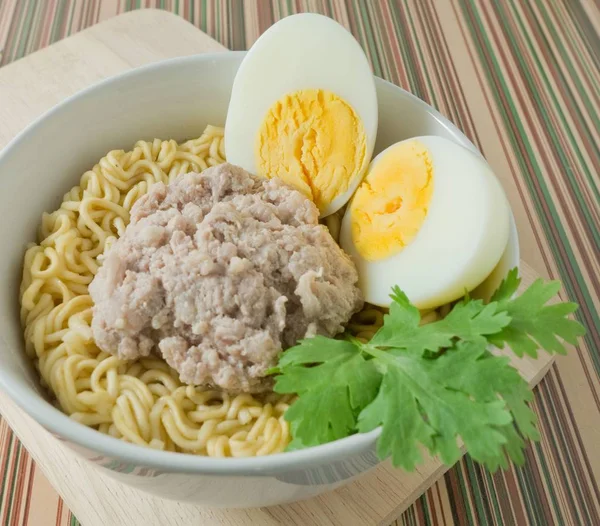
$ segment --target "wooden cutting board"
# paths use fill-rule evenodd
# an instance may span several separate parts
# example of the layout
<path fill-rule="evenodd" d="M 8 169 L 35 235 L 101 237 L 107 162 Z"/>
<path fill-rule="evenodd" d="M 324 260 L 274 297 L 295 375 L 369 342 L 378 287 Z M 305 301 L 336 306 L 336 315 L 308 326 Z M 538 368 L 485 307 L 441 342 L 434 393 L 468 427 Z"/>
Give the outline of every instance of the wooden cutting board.
<path fill-rule="evenodd" d="M 157 498 L 116 482 L 82 461 L 27 416 L 0 391 L 0 411 L 83 526 L 128 525 L 160 526 L 165 525 L 217 524 L 226 526 L 251 525 L 347 525 L 389 525 L 448 469 L 435 460 L 430 460 L 421 466 L 417 472 L 409 474 L 393 469 L 387 462 L 341 489 L 307 501 L 284 506 L 246 510 L 216 510 Z M 205 52 L 226 51 L 222 46 L 182 19 L 162 11 L 142 10 L 122 15 L 100 24 L 0 69 L 0 148 L 36 117 L 61 100 L 99 80 L 137 66 L 168 58 Z M 515 364 L 531 385 L 537 384 L 549 367 L 553 360 L 544 354 L 537 360 L 515 360 Z M 529 266 L 522 262 L 523 287 L 537 277 Z"/>

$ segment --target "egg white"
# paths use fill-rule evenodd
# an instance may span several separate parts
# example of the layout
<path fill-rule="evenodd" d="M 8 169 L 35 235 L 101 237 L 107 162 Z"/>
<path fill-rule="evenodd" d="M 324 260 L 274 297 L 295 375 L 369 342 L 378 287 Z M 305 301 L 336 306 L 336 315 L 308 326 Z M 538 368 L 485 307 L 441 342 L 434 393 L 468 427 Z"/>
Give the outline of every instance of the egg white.
<path fill-rule="evenodd" d="M 242 62 L 234 80 L 225 128 L 225 148 L 228 161 L 240 166 L 251 173 L 257 174 L 255 153 L 256 139 L 260 127 L 270 107 L 283 96 L 304 89 L 319 89 L 331 91 L 349 104 L 362 121 L 366 137 L 366 152 L 367 160 L 362 171 L 353 177 L 346 192 L 336 197 L 321 213 L 322 217 L 332 214 L 347 202 L 360 182 L 372 155 L 376 137 L 378 122 L 377 100 L 374 79 L 367 59 L 360 45 L 345 28 L 330 18 L 315 14 L 300 14 L 284 18 L 272 26 L 256 41 Z"/>
<path fill-rule="evenodd" d="M 421 309 L 434 308 L 459 298 L 479 285 L 492 271 L 498 262 L 508 241 L 510 214 L 509 204 L 500 183 L 485 160 L 462 146 L 442 137 L 427 136 L 413 138 L 426 146 L 433 164 L 433 191 L 426 218 L 414 239 L 398 253 L 380 260 L 368 261 L 361 256 L 352 241 L 350 205 L 343 218 L 340 236 L 340 244 L 356 263 L 359 275 L 359 285 L 367 302 L 386 307 L 390 305 L 391 288 L 396 284 L 406 293 L 411 302 Z M 389 151 L 397 143 L 375 157 L 368 171 Z"/>

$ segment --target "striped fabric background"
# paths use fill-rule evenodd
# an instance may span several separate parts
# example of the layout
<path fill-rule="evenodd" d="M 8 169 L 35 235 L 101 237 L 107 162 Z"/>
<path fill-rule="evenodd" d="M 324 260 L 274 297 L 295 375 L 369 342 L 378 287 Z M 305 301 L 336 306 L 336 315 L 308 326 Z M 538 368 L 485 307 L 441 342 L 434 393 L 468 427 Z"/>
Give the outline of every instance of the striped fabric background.
<path fill-rule="evenodd" d="M 8 63 L 90 25 L 127 10 L 154 6 L 176 12 L 231 49 L 245 49 L 271 24 L 287 14 L 304 11 L 320 12 L 338 20 L 354 33 L 366 51 L 376 74 L 415 93 L 451 118 L 480 147 L 493 166 L 513 181 L 507 188 L 522 230 L 521 242 L 535 256 L 527 262 L 543 275 L 563 279 L 566 294 L 582 306 L 577 316 L 589 329 L 583 345 L 558 362 L 536 390 L 534 407 L 539 417 L 543 440 L 528 449 L 527 465 L 491 476 L 465 458 L 405 513 L 397 524 L 600 525 L 600 321 L 599 317 L 600 265 L 600 7 L 597 0 L 297 0 L 263 1 L 224 0 L 202 1 L 174 0 L 0 0 L 0 66 Z M 19 525 L 78 524 L 5 424 L 0 421 L 0 526 Z"/>

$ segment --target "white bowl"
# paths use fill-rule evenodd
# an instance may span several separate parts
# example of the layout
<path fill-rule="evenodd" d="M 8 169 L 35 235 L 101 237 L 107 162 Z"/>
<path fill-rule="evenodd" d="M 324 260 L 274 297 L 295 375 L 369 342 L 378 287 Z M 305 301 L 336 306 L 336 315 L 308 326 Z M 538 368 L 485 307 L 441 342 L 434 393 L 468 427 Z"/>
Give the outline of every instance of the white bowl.
<path fill-rule="evenodd" d="M 69 98 L 36 121 L 11 142 L 0 155 L 0 207 L 4 217 L 0 240 L 3 253 L 0 262 L 0 386 L 27 414 L 80 455 L 123 482 L 163 497 L 222 507 L 244 507 L 267 506 L 307 498 L 338 487 L 376 465 L 375 443 L 380 431 L 358 434 L 336 442 L 300 451 L 256 458 L 219 459 L 151 450 L 117 440 L 71 420 L 48 402 L 24 350 L 22 330 L 19 321 L 18 292 L 26 243 L 34 240 L 42 211 L 52 211 L 59 206 L 64 193 L 77 183 L 81 174 L 111 149 L 131 147 L 137 139 L 170 138 L 181 139 L 199 136 L 207 124 L 224 125 L 232 82 L 244 53 L 230 52 L 169 60 L 131 71 L 100 83 Z M 412 136 L 435 135 L 446 137 L 474 151 L 475 147 L 453 124 L 421 100 L 392 84 L 376 78 L 379 107 L 379 128 L 375 154 L 395 142 Z M 481 289 L 484 293 L 495 288 L 507 271 L 519 263 L 517 231 L 512 220 L 509 244 L 498 267 Z"/>

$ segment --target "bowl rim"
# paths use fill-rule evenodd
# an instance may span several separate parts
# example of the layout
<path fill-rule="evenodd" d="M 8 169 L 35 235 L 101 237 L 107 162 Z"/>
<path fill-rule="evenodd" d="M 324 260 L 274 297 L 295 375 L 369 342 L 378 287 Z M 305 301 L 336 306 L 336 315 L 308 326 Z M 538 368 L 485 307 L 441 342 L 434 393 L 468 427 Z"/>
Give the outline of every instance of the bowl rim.
<path fill-rule="evenodd" d="M 14 382 L 0 368 L 0 389 L 9 396 L 16 405 L 59 440 L 68 442 L 101 455 L 127 463 L 151 468 L 158 471 L 215 475 L 269 475 L 318 467 L 332 462 L 344 460 L 356 452 L 364 452 L 373 445 L 381 432 L 380 427 L 367 433 L 360 433 L 328 443 L 300 450 L 257 457 L 239 458 L 218 458 L 175 452 L 162 451 L 126 442 L 99 432 L 72 419 L 22 382 Z M 45 112 L 28 125 L 7 144 L 0 153 L 0 164 L 11 151 L 30 136 L 40 124 L 62 112 L 74 103 L 92 96 L 97 92 L 139 76 L 173 67 L 184 67 L 211 61 L 239 61 L 246 51 L 231 51 L 200 54 L 163 60 L 132 69 L 99 81 L 71 95 Z M 479 151 L 457 126 L 424 101 L 400 87 L 376 76 L 375 85 L 394 90 L 429 114 L 461 144 L 480 156 Z M 511 211 L 511 238 L 515 240 L 516 260 L 518 265 L 518 240 L 514 219 Z"/>

